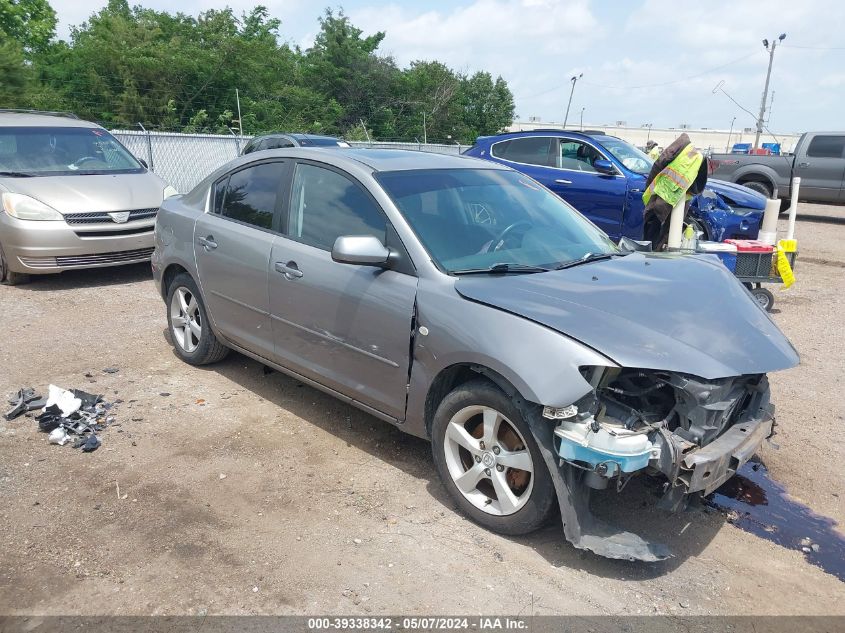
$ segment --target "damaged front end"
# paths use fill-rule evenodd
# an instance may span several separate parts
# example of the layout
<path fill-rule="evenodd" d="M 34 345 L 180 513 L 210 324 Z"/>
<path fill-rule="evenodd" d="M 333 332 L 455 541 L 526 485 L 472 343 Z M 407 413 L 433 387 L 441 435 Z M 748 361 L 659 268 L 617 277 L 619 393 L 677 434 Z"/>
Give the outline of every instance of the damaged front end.
<path fill-rule="evenodd" d="M 590 489 L 604 489 L 613 483 L 619 492 L 635 474 L 649 474 L 661 480 L 664 494 L 658 506 L 675 512 L 684 509 L 690 497 L 709 494 L 733 475 L 774 432 L 774 407 L 769 401 L 768 381 L 764 373 L 708 380 L 674 372 L 622 368 L 584 367 L 581 372 L 594 389 L 570 407 L 543 407 L 541 418 L 532 425 L 535 434 L 546 436 L 547 459 L 558 491 L 566 536 L 575 545 L 607 557 L 657 561 L 670 555 L 667 548 L 600 522 L 588 511 Z"/>

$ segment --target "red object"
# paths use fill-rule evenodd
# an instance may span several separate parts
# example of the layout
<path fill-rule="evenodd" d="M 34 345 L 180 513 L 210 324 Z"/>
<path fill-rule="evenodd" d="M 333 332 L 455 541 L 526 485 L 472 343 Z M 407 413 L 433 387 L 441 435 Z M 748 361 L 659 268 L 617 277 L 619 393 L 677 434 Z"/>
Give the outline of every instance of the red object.
<path fill-rule="evenodd" d="M 737 248 L 737 252 L 760 252 L 762 253 L 774 251 L 774 247 L 757 240 L 733 239 L 726 239 L 725 243 L 733 244 Z"/>
<path fill-rule="evenodd" d="M 753 155 L 771 155 L 771 151 L 767 148 L 758 148 L 756 149 L 752 149 L 748 152 Z"/>

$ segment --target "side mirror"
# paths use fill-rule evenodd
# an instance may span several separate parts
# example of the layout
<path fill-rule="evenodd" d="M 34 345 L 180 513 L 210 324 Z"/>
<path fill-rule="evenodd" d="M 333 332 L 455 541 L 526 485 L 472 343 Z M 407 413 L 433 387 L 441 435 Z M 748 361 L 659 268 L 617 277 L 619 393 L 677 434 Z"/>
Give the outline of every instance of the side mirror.
<path fill-rule="evenodd" d="M 616 170 L 611 161 L 604 159 L 598 159 L 593 162 L 593 166 L 596 171 L 602 174 L 609 175 L 616 175 Z"/>
<path fill-rule="evenodd" d="M 391 254 L 390 250 L 377 238 L 373 236 L 340 236 L 336 240 L 331 252 L 332 259 L 337 262 L 351 264 L 377 266 L 382 266 L 386 264 Z"/>

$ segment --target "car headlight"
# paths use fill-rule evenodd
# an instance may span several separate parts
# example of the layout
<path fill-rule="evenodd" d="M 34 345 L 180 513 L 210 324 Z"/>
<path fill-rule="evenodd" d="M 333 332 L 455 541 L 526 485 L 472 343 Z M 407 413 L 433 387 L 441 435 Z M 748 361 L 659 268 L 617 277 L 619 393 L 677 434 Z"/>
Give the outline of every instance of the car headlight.
<path fill-rule="evenodd" d="M 168 185 L 164 188 L 163 193 L 163 198 L 166 199 L 174 195 L 178 195 L 179 192 L 172 186 Z"/>
<path fill-rule="evenodd" d="M 64 219 L 60 213 L 51 207 L 34 198 L 23 194 L 11 193 L 2 193 L 2 208 L 9 216 L 24 220 L 53 221 L 60 221 Z"/>

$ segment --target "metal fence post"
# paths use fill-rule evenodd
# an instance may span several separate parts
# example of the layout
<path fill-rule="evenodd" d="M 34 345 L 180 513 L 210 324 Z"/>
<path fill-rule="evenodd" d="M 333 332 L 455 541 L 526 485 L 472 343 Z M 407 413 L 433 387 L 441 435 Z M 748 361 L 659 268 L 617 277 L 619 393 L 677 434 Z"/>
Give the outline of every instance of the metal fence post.
<path fill-rule="evenodd" d="M 154 164 L 152 148 L 150 132 L 144 128 L 141 122 L 137 123 L 146 136 L 148 155 L 148 167 L 150 171 L 154 171 Z"/>

